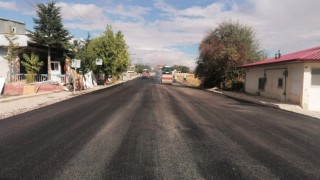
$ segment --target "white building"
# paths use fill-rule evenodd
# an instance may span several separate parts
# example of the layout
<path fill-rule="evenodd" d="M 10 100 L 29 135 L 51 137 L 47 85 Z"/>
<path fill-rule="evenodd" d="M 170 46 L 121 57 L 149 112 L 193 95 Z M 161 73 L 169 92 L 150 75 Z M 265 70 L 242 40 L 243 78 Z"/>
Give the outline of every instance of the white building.
<path fill-rule="evenodd" d="M 39 76 L 41 80 L 45 80 L 47 78 L 41 78 L 47 76 L 47 47 L 36 43 L 32 41 L 26 32 L 25 23 L 19 22 L 17 21 L 0 18 L 0 78 L 5 78 L 8 82 L 10 73 L 9 70 L 9 65 L 8 60 L 5 59 L 8 50 L 9 42 L 6 36 L 12 31 L 17 39 L 13 42 L 18 45 L 21 49 L 19 56 L 13 64 L 13 75 L 22 75 L 26 73 L 24 67 L 20 67 L 20 61 L 23 60 L 22 53 L 25 53 L 29 55 L 33 52 L 39 57 L 40 61 L 44 61 L 44 65 L 38 74 L 42 74 Z M 51 47 L 51 80 L 61 82 L 62 72 L 63 74 L 62 64 L 64 60 L 62 48 L 57 48 Z M 13 79 L 19 79 L 18 77 Z"/>
<path fill-rule="evenodd" d="M 246 74 L 245 89 L 246 92 L 263 96 L 279 100 L 284 102 L 286 101 L 298 104 L 305 109 L 320 111 L 320 46 L 313 48 L 285 55 L 278 54 L 275 58 L 268 59 L 249 64 L 243 66 Z"/>
<path fill-rule="evenodd" d="M 18 38 L 13 42 L 16 44 L 20 47 L 26 47 L 29 45 L 27 44 L 28 38 L 25 29 L 25 24 L 21 22 L 6 19 L 0 18 L 0 77 L 8 78 L 9 69 L 9 65 L 8 62 L 5 58 L 8 49 L 9 43 L 9 42 L 5 36 L 6 35 L 8 35 L 12 30 L 15 34 L 16 35 L 14 36 Z M 17 62 L 13 65 L 16 65 L 13 68 L 14 73 L 19 73 L 18 71 L 20 70 L 19 65 L 19 61 L 17 58 Z"/>

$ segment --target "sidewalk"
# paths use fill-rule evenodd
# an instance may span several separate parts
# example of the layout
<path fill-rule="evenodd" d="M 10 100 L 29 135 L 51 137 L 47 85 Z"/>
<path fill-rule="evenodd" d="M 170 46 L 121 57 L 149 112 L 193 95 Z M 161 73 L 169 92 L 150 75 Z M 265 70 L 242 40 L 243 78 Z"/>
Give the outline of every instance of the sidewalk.
<path fill-rule="evenodd" d="M 1 97 L 0 100 L 0 120 L 5 118 L 8 117 L 26 112 L 32 110 L 36 109 L 52 104 L 68 99 L 94 91 L 107 88 L 123 83 L 123 81 L 118 81 L 116 83 L 104 86 L 95 86 L 94 88 L 90 89 L 82 90 L 81 92 L 77 91 L 74 95 L 72 92 L 62 91 L 53 91 L 42 93 L 28 95 L 24 95 L 8 97 Z"/>
<path fill-rule="evenodd" d="M 218 91 L 214 89 L 208 89 L 208 91 L 225 95 L 229 97 L 230 97 L 243 100 L 270 107 L 292 112 L 297 113 L 308 116 L 320 119 L 320 111 L 311 111 L 303 109 L 299 105 L 293 104 L 291 104 L 287 102 L 279 102 L 279 101 L 264 97 L 256 95 L 252 95 L 247 93 L 236 92 L 228 91 Z"/>

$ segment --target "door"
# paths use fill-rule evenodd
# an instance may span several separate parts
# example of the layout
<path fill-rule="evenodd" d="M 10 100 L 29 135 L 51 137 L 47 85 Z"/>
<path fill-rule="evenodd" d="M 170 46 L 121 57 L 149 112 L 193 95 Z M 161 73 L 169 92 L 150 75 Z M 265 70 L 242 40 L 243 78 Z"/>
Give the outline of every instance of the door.
<path fill-rule="evenodd" d="M 308 109 L 314 111 L 320 111 L 320 68 L 312 68 L 311 73 L 311 86 L 309 90 L 309 100 Z"/>
<path fill-rule="evenodd" d="M 51 80 L 57 82 L 61 83 L 61 65 L 59 61 L 51 61 Z"/>

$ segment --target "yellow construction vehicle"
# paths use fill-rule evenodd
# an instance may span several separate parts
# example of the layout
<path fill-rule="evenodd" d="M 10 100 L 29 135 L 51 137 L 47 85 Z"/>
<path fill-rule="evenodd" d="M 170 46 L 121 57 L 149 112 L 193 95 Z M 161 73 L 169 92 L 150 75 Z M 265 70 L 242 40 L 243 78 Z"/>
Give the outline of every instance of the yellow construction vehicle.
<path fill-rule="evenodd" d="M 173 82 L 173 68 L 170 66 L 164 66 L 162 69 L 161 83 L 162 82 L 164 84 L 172 84 Z"/>

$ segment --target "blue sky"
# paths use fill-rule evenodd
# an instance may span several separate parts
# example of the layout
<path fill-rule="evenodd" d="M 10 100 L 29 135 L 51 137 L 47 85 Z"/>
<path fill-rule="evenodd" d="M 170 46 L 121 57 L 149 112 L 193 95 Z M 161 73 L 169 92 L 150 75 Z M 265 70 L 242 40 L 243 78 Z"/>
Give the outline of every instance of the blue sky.
<path fill-rule="evenodd" d="M 233 20 L 251 26 L 256 33 L 256 37 L 260 44 L 262 49 L 268 50 L 271 57 L 280 48 L 283 54 L 320 45 L 320 24 L 318 19 L 320 16 L 318 9 L 320 6 L 320 1 L 316 0 L 224 0 L 94 0 L 90 1 L 86 0 L 76 0 L 60 1 L 56 0 L 57 5 L 60 7 L 64 25 L 76 38 L 86 38 L 88 31 L 94 37 L 102 33 L 107 25 L 111 25 L 115 31 L 121 30 L 124 34 L 129 48 L 133 63 L 138 62 L 147 63 L 151 65 L 158 64 L 164 64 L 173 65 L 175 64 L 184 65 L 194 68 L 196 64 L 196 60 L 198 56 L 198 45 L 209 30 L 216 28 L 218 24 L 225 20 Z M 35 4 L 40 2 L 45 3 L 49 0 L 0 0 L 0 17 L 25 22 L 27 29 L 32 30 L 34 25 L 31 18 L 36 17 L 35 10 Z"/>

